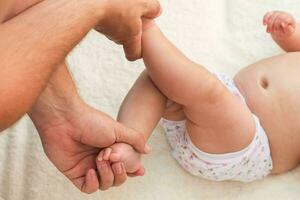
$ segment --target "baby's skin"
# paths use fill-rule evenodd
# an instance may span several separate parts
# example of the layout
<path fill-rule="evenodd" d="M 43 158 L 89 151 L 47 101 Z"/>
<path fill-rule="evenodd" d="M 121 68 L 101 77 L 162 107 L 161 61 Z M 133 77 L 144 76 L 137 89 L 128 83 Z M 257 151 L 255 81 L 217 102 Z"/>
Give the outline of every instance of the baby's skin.
<path fill-rule="evenodd" d="M 143 58 L 147 69 L 142 73 L 126 97 L 119 111 L 118 120 L 129 127 L 133 128 L 142 133 L 148 138 L 159 121 L 162 117 L 173 121 L 186 120 L 188 133 L 194 145 L 205 152 L 219 154 L 238 151 L 246 147 L 253 139 L 255 132 L 255 126 L 253 122 L 252 113 L 258 116 L 269 140 L 273 166 L 272 174 L 282 173 L 296 167 L 300 160 L 300 100 L 300 76 L 300 27 L 289 13 L 277 11 L 267 13 L 264 17 L 263 24 L 267 27 L 267 31 L 282 49 L 291 53 L 287 53 L 260 61 L 249 66 L 239 72 L 234 79 L 235 83 L 246 100 L 247 106 L 235 97 L 204 67 L 188 59 L 165 38 L 154 22 L 148 22 L 143 33 Z M 126 170 L 130 174 L 143 174 L 144 170 L 141 164 L 140 156 L 129 144 L 115 144 L 110 147 L 101 151 L 98 156 L 98 160 L 107 160 L 113 162 L 123 162 Z"/>
<path fill-rule="evenodd" d="M 98 160 L 100 161 L 105 160 L 109 161 L 113 163 L 120 162 L 122 162 L 124 166 L 126 171 L 129 175 L 132 174 L 138 175 L 142 176 L 144 173 L 144 169 L 141 163 L 141 155 L 137 152 L 135 151 L 133 147 L 125 143 L 117 143 L 105 149 L 100 152 L 98 156 Z"/>

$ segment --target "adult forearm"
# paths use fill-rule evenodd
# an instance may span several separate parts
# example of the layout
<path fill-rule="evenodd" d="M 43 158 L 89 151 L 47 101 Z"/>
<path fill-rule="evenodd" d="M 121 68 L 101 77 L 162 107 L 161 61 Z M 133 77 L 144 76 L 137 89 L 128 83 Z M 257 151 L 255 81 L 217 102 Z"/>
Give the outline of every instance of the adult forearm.
<path fill-rule="evenodd" d="M 28 113 L 35 125 L 39 127 L 43 124 L 55 123 L 55 119 L 60 121 L 60 115 L 70 111 L 71 107 L 76 107 L 75 104 L 81 100 L 77 92 L 76 87 L 73 81 L 70 73 L 68 69 L 67 65 L 64 61 L 57 67 L 43 91 Z M 10 19 L 23 12 L 33 6 L 43 1 L 44 0 L 15 0 L 4 20 L 5 21 Z"/>
<path fill-rule="evenodd" d="M 1 0 L 4 1 L 10 2 L 9 8 L 8 11 L 9 11 L 5 16 L 4 21 L 6 21 L 12 18 L 28 9 L 33 6 L 45 0 Z M 0 8 L 2 8 L 1 6 L 0 4 Z"/>
<path fill-rule="evenodd" d="M 1 110 L 0 111 L 0 130 L 5 129 L 30 109 L 33 104 L 43 89 L 52 73 L 58 64 L 62 62 L 71 49 L 83 38 L 90 29 L 94 27 L 101 18 L 101 5 L 98 1 L 80 0 L 68 1 L 70 0 L 45 0 L 23 13 L 0 26 L 0 78 L 1 82 L 0 87 L 1 94 L 0 99 Z"/>
<path fill-rule="evenodd" d="M 69 71 L 65 62 L 61 63 L 53 74 L 46 87 L 28 113 L 37 128 L 42 129 L 47 128 L 47 126 L 55 126 L 57 122 L 61 123 L 62 118 L 69 116 L 72 112 L 76 112 L 77 108 L 83 103 L 77 92 L 76 87 L 73 81 Z"/>
<path fill-rule="evenodd" d="M 6 17 L 10 11 L 12 3 L 10 0 L 1 0 L 0 3 L 0 21 L 1 23 L 4 19 L 5 20 Z"/>

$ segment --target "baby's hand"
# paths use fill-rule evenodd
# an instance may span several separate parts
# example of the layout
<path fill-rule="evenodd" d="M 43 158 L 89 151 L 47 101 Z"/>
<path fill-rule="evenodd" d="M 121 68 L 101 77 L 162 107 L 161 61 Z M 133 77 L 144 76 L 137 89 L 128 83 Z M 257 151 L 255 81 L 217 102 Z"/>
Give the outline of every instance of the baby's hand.
<path fill-rule="evenodd" d="M 106 160 L 111 162 L 112 163 L 120 162 L 124 163 L 124 165 L 125 169 L 129 176 L 131 175 L 136 176 L 140 176 L 144 175 L 144 168 L 141 163 L 141 155 L 134 150 L 133 147 L 127 144 L 123 143 L 116 143 L 111 146 L 105 149 L 104 149 L 99 153 L 98 158 L 99 161 Z"/>
<path fill-rule="evenodd" d="M 263 23 L 266 27 L 267 25 L 267 32 L 271 34 L 275 37 L 278 38 L 285 38 L 290 36 L 295 32 L 296 26 L 296 22 L 293 16 L 287 13 L 279 11 L 271 11 L 273 12 L 269 12 L 264 16 Z"/>

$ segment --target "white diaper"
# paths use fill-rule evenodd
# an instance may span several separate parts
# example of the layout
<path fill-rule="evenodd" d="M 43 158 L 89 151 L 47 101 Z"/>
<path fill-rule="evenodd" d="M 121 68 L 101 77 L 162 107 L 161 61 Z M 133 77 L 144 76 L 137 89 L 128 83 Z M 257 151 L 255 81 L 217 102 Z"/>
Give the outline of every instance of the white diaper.
<path fill-rule="evenodd" d="M 211 154 L 203 152 L 194 145 L 187 134 L 185 121 L 171 121 L 164 119 L 161 121 L 172 149 L 172 155 L 180 164 L 183 168 L 192 174 L 197 176 L 216 181 L 233 180 L 245 182 L 248 182 L 263 178 L 269 174 L 273 167 L 269 144 L 267 136 L 258 119 L 254 114 L 253 116 L 256 126 L 256 133 L 254 138 L 250 145 L 249 145 L 243 150 L 237 152 L 222 154 Z M 220 75 L 216 75 L 230 91 L 244 100 L 244 99 L 235 85 L 232 79 L 227 76 Z"/>

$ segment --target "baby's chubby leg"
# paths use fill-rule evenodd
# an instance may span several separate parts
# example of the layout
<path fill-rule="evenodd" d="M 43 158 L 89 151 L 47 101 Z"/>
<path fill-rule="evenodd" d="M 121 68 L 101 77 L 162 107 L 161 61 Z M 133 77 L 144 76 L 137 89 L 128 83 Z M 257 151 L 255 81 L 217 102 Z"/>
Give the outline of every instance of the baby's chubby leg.
<path fill-rule="evenodd" d="M 166 106 L 166 97 L 155 87 L 145 70 L 137 80 L 132 88 L 127 95 L 122 104 L 119 111 L 118 117 L 118 121 L 129 127 L 138 131 L 143 134 L 147 140 L 161 118 Z M 130 145 L 122 143 L 117 143 L 106 149 L 101 151 L 98 157 L 98 159 L 110 160 L 112 162 L 123 162 L 127 173 L 132 173 L 136 175 L 141 175 L 145 172 L 140 162 L 140 156 Z"/>
<path fill-rule="evenodd" d="M 135 129 L 143 134 L 147 140 L 155 127 L 160 120 L 165 110 L 167 99 L 157 88 L 153 83 L 146 71 L 143 71 L 125 98 L 121 106 L 119 111 L 117 120 L 122 123 L 129 127 Z"/>
<path fill-rule="evenodd" d="M 188 134 L 195 145 L 202 150 L 211 153 L 223 153 L 237 151 L 247 146 L 253 140 L 255 129 L 255 125 L 251 113 L 246 105 L 237 97 L 232 94 L 221 82 L 218 78 L 202 66 L 193 62 L 186 57 L 175 47 L 167 40 L 157 26 L 150 21 L 143 33 L 143 58 L 149 75 L 155 84 L 163 94 L 173 101 L 182 105 L 187 121 Z"/>

